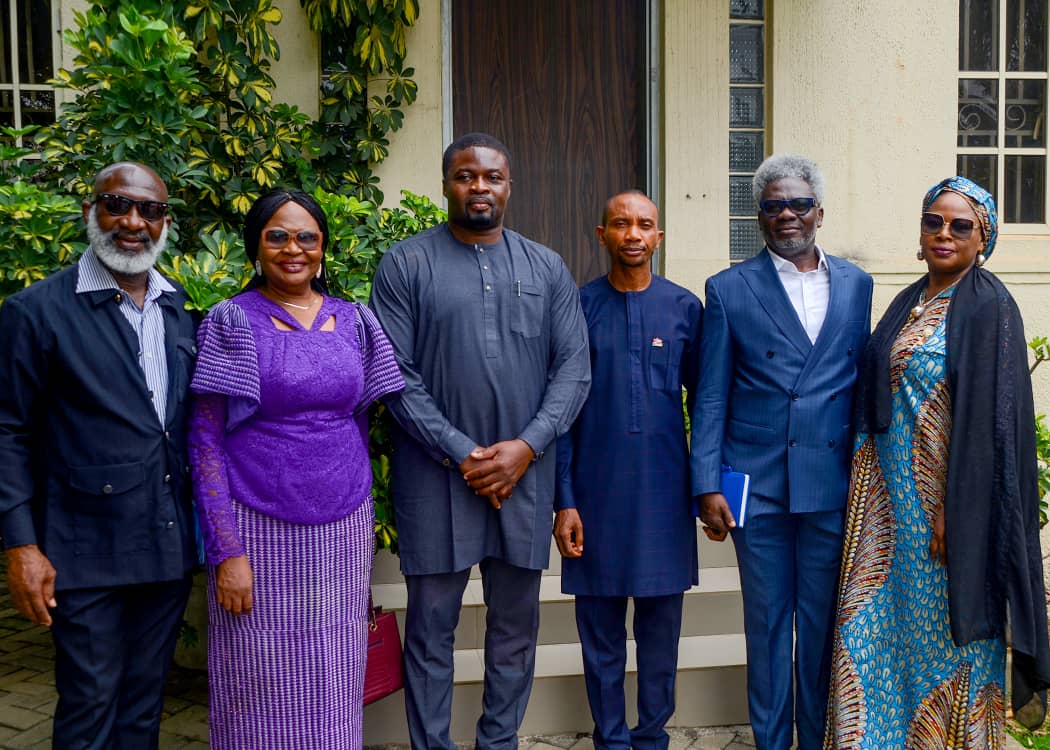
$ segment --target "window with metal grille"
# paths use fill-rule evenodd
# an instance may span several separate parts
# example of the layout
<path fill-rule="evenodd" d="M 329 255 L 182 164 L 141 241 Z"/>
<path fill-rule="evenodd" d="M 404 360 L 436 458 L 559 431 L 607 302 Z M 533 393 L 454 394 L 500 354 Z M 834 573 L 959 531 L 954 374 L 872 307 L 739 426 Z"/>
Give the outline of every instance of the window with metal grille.
<path fill-rule="evenodd" d="M 50 0 L 0 0 L 0 25 L 4 46 L 3 54 L 0 58 L 0 125 L 17 128 L 33 125 L 45 125 L 54 122 L 56 112 L 55 91 L 48 83 L 54 76 L 57 39 L 54 33 L 54 12 Z"/>
<path fill-rule="evenodd" d="M 730 260 L 742 260 L 762 250 L 763 242 L 756 217 L 756 208 L 751 192 L 751 178 L 765 156 L 766 132 L 766 105 L 765 0 L 730 0 L 729 59 L 730 65 L 729 114 L 729 182 Z"/>
<path fill-rule="evenodd" d="M 1023 230 L 1047 230 L 1047 160 L 1048 4 L 1047 0 L 960 0 L 957 148 L 957 170 L 994 193 L 1001 221 Z"/>

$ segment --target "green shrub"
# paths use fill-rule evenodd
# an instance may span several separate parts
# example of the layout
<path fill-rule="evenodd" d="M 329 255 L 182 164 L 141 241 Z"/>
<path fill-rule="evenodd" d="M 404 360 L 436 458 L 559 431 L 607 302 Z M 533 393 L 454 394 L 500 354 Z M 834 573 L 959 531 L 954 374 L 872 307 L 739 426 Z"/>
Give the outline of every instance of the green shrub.
<path fill-rule="evenodd" d="M 324 29 L 327 49 L 319 119 L 315 121 L 294 107 L 273 102 L 271 62 L 281 55 L 271 30 L 283 17 L 271 0 L 95 0 L 75 15 L 75 27 L 66 30 L 63 41 L 75 53 L 73 69 L 58 71 L 54 84 L 71 95 L 54 126 L 37 131 L 0 129 L 0 279 L 0 299 L 70 263 L 85 247 L 79 206 L 98 170 L 116 160 L 138 160 L 155 168 L 169 188 L 173 222 L 161 268 L 186 286 L 192 309 L 203 311 L 240 290 L 250 274 L 239 235 L 244 214 L 257 197 L 280 185 L 317 192 L 331 220 L 332 250 L 327 260 L 333 293 L 366 300 L 376 263 L 388 244 L 440 219 L 442 213 L 427 200 L 406 195 L 401 208 L 378 211 L 382 197 L 372 168 L 387 155 L 387 133 L 402 126 L 403 108 L 415 100 L 416 86 L 404 65 L 406 30 L 418 19 L 418 0 L 300 0 L 316 30 Z M 384 487 L 388 486 L 388 449 L 381 426 L 374 430 L 378 545 L 397 544 Z M 41 161 L 23 159 L 31 150 L 15 147 L 16 139 L 30 135 Z"/>

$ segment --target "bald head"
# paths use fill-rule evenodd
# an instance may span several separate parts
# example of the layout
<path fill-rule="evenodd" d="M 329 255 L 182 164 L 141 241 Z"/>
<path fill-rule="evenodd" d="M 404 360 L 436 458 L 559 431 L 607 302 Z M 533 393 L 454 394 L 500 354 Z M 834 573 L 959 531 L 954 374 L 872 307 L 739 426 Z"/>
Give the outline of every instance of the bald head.
<path fill-rule="evenodd" d="M 658 210 L 655 204 L 643 191 L 636 189 L 632 189 L 613 195 L 607 200 L 603 211 L 602 222 L 602 226 L 607 226 L 613 206 L 627 196 L 637 196 L 643 199 L 651 205 L 658 215 Z"/>
<path fill-rule="evenodd" d="M 109 165 L 100 170 L 95 177 L 93 188 L 93 198 L 97 198 L 100 193 L 110 191 L 112 185 L 119 184 L 132 189 L 137 188 L 151 192 L 157 197 L 151 199 L 166 202 L 168 198 L 167 188 L 160 176 L 150 167 L 141 163 L 125 161 Z"/>

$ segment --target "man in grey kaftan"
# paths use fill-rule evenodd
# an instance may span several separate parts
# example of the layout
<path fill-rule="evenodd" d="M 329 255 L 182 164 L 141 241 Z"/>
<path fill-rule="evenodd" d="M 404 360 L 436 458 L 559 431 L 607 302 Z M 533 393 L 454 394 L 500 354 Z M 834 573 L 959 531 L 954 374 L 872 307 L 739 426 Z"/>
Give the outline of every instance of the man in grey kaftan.
<path fill-rule="evenodd" d="M 503 209 L 510 192 L 509 157 L 503 144 L 488 136 L 473 133 L 454 142 L 444 155 L 444 191 L 449 203 L 449 221 L 398 244 L 385 255 L 375 275 L 371 304 L 393 345 L 408 387 L 388 404 L 397 421 L 392 479 L 402 566 L 409 594 L 406 622 L 406 705 L 413 748 L 452 748 L 449 729 L 451 703 L 453 635 L 471 566 L 480 562 L 487 610 L 483 712 L 476 733 L 477 748 L 513 748 L 528 699 L 534 666 L 540 572 L 548 565 L 555 475 L 554 441 L 570 427 L 587 395 L 590 379 L 586 328 L 575 283 L 558 254 L 501 226 Z"/>

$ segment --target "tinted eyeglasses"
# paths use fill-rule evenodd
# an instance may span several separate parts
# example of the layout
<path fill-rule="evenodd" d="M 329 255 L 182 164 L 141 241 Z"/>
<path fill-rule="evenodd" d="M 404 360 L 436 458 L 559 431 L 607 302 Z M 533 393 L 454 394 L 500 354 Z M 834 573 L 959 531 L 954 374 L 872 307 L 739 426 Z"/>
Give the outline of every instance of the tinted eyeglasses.
<path fill-rule="evenodd" d="M 169 203 L 157 201 L 138 201 L 120 195 L 107 193 L 100 193 L 96 199 L 96 203 L 101 203 L 106 212 L 111 216 L 117 217 L 126 215 L 133 206 L 137 209 L 139 216 L 147 222 L 155 222 L 164 218 L 169 210 Z"/>
<path fill-rule="evenodd" d="M 263 234 L 263 242 L 266 247 L 276 249 L 287 247 L 293 238 L 300 249 L 307 252 L 317 249 L 322 241 L 320 233 L 304 230 L 293 235 L 284 229 L 268 229 Z"/>
<path fill-rule="evenodd" d="M 948 222 L 950 234 L 955 238 L 961 240 L 969 239 L 974 229 L 974 220 L 958 217 Z M 934 235 L 938 234 L 946 222 L 945 218 L 938 214 L 930 212 L 923 212 L 921 222 L 921 232 L 925 234 Z"/>
<path fill-rule="evenodd" d="M 816 206 L 816 199 L 812 197 L 797 197 L 789 199 L 769 199 L 760 201 L 759 208 L 764 215 L 771 218 L 779 216 L 786 207 L 797 217 L 804 217 L 810 210 Z"/>

